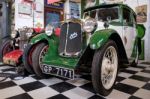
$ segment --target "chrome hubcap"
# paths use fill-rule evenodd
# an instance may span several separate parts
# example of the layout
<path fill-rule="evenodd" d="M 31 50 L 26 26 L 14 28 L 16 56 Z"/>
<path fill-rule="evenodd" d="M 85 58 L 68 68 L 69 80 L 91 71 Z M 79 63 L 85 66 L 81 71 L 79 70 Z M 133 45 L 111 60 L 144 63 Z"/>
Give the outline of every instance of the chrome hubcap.
<path fill-rule="evenodd" d="M 114 80 L 115 82 L 118 66 L 118 59 L 116 49 L 112 46 L 111 46 L 107 48 L 105 52 L 103 57 L 102 64 L 101 69 L 102 67 L 101 72 L 101 80 L 103 85 L 105 89 L 109 89 L 113 86 Z"/>

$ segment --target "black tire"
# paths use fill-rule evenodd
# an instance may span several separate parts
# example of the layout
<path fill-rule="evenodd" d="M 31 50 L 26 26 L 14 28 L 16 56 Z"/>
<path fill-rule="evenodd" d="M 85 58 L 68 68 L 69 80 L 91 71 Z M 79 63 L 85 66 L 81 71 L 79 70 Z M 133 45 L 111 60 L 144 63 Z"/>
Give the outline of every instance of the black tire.
<path fill-rule="evenodd" d="M 107 43 L 95 52 L 92 64 L 92 80 L 93 86 L 96 92 L 104 96 L 105 96 L 109 95 L 113 88 L 116 81 L 116 79 L 118 71 L 118 66 L 119 68 L 118 63 L 118 54 L 117 50 L 118 52 L 117 46 L 115 42 L 111 40 L 110 39 Z M 102 65 L 103 57 L 107 49 L 108 48 L 110 47 L 113 47 L 116 51 L 117 62 L 116 60 L 117 65 L 116 76 L 114 76 L 115 78 L 114 83 L 112 83 L 112 86 L 108 89 L 105 88 L 103 84 L 101 78 L 102 80 L 101 75 L 102 69 Z"/>
<path fill-rule="evenodd" d="M 34 73 L 33 67 L 32 64 L 32 53 L 36 45 L 34 46 L 33 46 L 29 44 L 25 47 L 23 55 L 23 63 L 25 68 L 28 72 L 32 74 L 33 73 Z"/>
<path fill-rule="evenodd" d="M 49 46 L 45 43 L 42 43 L 38 44 L 38 45 L 33 52 L 32 57 L 32 61 L 34 72 L 35 72 L 37 76 L 41 78 L 46 77 L 46 75 L 42 73 L 42 71 L 40 67 L 40 63 L 38 62 L 40 62 L 39 58 L 42 50 L 47 46 Z"/>
<path fill-rule="evenodd" d="M 6 40 L 2 45 L 0 51 L 1 56 L 0 61 L 3 61 L 3 56 L 8 53 L 14 50 L 13 47 L 12 43 L 11 45 L 11 40 Z"/>

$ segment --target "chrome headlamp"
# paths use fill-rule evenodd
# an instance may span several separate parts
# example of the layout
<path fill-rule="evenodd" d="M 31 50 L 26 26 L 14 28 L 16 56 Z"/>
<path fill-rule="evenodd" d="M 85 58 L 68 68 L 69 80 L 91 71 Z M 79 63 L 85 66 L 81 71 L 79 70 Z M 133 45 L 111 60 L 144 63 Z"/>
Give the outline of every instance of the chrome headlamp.
<path fill-rule="evenodd" d="M 95 19 L 89 18 L 87 19 L 83 22 L 83 30 L 88 33 L 89 33 L 93 32 L 96 27 L 97 23 Z"/>
<path fill-rule="evenodd" d="M 45 29 L 45 33 L 49 36 L 51 36 L 54 30 L 54 27 L 52 25 L 48 24 Z"/>

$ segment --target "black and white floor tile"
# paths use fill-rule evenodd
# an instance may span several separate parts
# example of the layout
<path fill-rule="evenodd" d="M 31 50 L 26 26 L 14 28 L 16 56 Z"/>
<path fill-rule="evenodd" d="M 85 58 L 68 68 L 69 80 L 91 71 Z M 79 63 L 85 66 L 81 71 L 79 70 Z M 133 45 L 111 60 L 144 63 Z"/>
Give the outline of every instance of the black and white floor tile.
<path fill-rule="evenodd" d="M 52 76 L 46 79 L 40 79 L 34 75 L 30 75 L 20 80 L 14 80 L 10 78 L 8 78 L 4 81 L 0 83 L 0 99 L 150 99 L 150 64 L 146 63 L 141 63 L 136 67 L 131 67 L 125 68 L 120 70 L 117 80 L 117 82 L 112 92 L 109 96 L 105 97 L 95 94 L 95 92 L 92 86 L 91 79 L 90 75 L 86 75 L 82 76 L 81 77 L 74 80 L 69 80 L 57 77 Z M 0 67 L 0 72 L 8 69 L 13 70 L 13 68 L 8 67 L 10 66 L 6 66 L 4 67 Z"/>

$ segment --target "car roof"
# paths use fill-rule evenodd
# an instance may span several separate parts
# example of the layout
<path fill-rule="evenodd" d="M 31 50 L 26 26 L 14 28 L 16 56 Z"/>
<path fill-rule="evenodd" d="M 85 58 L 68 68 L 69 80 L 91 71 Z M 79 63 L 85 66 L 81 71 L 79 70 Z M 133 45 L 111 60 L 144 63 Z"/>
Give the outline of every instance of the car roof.
<path fill-rule="evenodd" d="M 134 9 L 132 9 L 128 6 L 124 4 L 103 4 L 99 5 L 92 7 L 87 8 L 83 11 L 85 12 L 89 11 L 100 8 L 105 8 L 118 6 L 122 6 L 132 11 L 132 12 L 136 17 L 136 13 L 132 10 Z"/>

